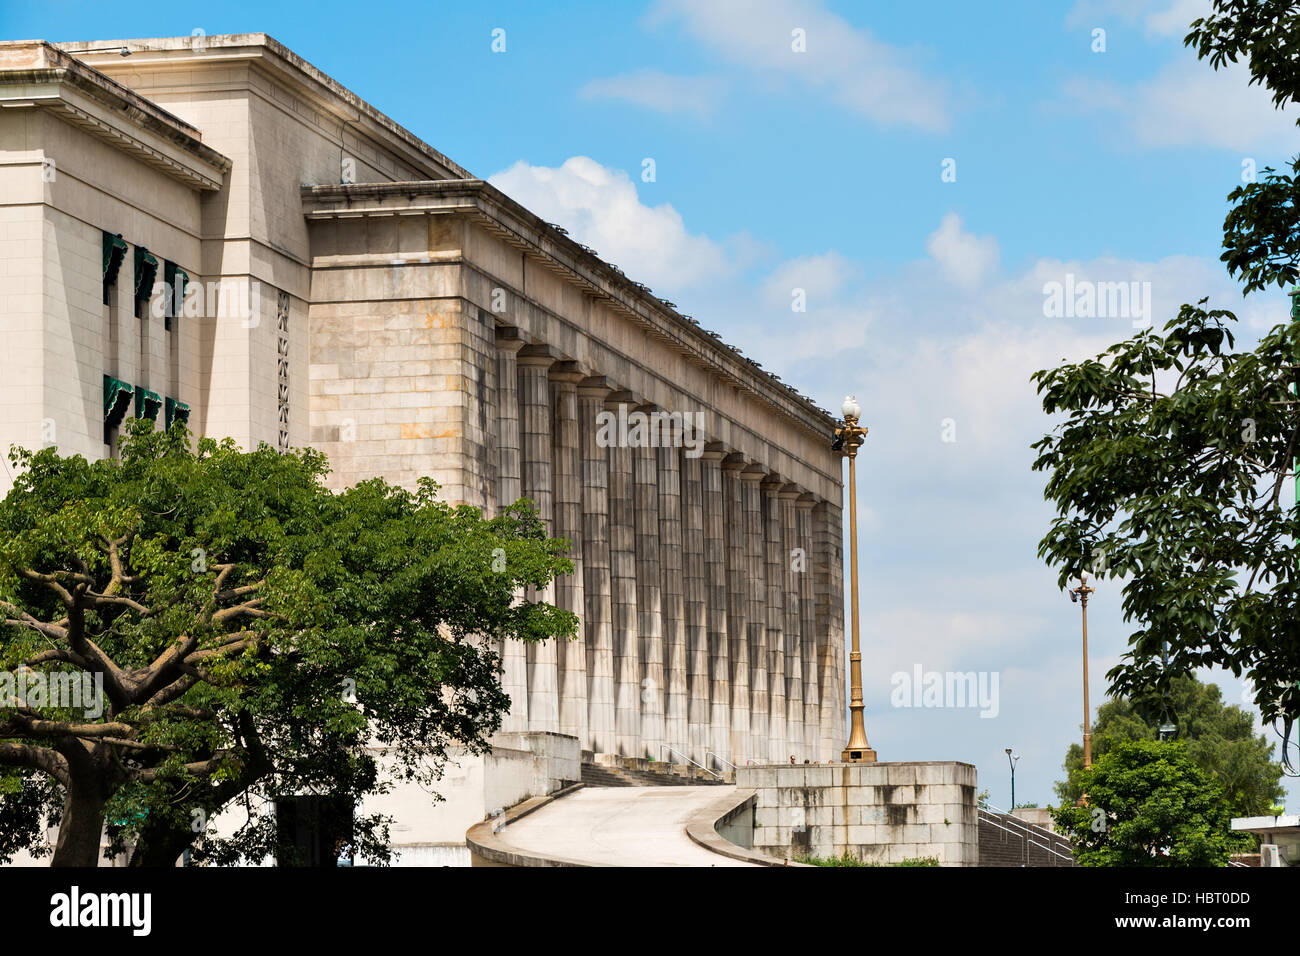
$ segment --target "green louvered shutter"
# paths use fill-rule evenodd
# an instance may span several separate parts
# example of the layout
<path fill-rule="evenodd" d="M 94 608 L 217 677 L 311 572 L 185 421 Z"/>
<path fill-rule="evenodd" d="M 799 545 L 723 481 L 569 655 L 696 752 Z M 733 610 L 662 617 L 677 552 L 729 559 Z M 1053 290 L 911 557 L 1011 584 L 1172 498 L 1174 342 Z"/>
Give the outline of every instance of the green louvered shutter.
<path fill-rule="evenodd" d="M 159 263 L 157 258 L 152 255 L 144 246 L 135 246 L 135 283 L 134 287 L 135 313 L 137 317 L 143 317 L 143 304 L 147 302 L 151 296 L 154 283 L 157 277 Z"/>
<path fill-rule="evenodd" d="M 110 441 L 111 431 L 121 423 L 130 405 L 134 389 L 130 384 L 104 374 L 103 378 L 104 396 L 104 440 L 107 445 Z"/>

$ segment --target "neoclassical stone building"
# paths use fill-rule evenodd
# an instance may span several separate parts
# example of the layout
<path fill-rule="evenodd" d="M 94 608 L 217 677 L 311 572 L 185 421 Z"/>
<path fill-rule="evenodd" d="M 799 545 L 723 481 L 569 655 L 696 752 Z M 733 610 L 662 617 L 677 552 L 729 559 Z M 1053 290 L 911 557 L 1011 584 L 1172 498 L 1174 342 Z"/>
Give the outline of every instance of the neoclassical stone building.
<path fill-rule="evenodd" d="M 111 454 L 124 417 L 186 418 L 196 433 L 285 448 L 310 444 L 329 454 L 338 487 L 375 475 L 406 485 L 432 475 L 448 499 L 493 512 L 523 496 L 533 500 L 554 534 L 571 540 L 575 572 L 555 582 L 552 599 L 581 616 L 580 639 L 557 645 L 503 647 L 505 684 L 514 704 L 504 732 L 561 732 L 591 751 L 707 764 L 834 759 L 844 742 L 841 461 L 830 448 L 832 417 L 609 263 L 450 160 L 278 43 L 255 34 L 66 44 L 0 43 L 0 325 L 0 446 L 49 444 L 94 458 Z"/>

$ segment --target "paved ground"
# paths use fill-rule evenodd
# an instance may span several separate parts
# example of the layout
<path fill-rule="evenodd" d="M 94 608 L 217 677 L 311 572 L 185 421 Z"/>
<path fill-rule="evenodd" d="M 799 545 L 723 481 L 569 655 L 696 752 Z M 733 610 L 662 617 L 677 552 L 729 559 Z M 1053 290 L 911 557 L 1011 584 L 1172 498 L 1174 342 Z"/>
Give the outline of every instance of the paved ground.
<path fill-rule="evenodd" d="M 669 786 L 665 787 L 586 787 L 551 803 L 503 829 L 497 836 L 513 847 L 537 855 L 558 857 L 594 864 L 629 866 L 753 866 L 712 852 L 692 842 L 684 830 L 688 819 L 698 810 L 735 789 L 716 786 Z"/>

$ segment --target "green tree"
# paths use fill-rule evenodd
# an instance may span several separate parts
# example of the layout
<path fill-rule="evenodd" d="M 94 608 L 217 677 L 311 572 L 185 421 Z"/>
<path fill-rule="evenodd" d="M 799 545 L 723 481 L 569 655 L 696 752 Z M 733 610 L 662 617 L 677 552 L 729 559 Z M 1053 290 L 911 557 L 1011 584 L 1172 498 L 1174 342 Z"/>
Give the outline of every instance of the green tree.
<path fill-rule="evenodd" d="M 0 506 L 0 670 L 14 678 L 23 667 L 26 682 L 102 681 L 102 714 L 64 696 L 9 698 L 0 718 L 0 856 L 33 846 L 42 829 L 58 821 L 54 865 L 96 865 L 104 821 L 118 846 L 134 844 L 134 865 L 170 865 L 187 846 L 203 861 L 258 859 L 277 850 L 274 820 L 253 801 L 312 792 L 353 800 L 386 789 L 388 776 L 429 786 L 439 777 L 451 745 L 482 753 L 510 703 L 499 684 L 499 656 L 481 636 L 534 642 L 571 635 L 577 620 L 571 613 L 517 595 L 571 569 L 565 542 L 549 539 L 535 512 L 523 502 L 486 521 L 476 509 L 440 503 L 429 480 L 411 492 L 371 479 L 337 494 L 325 488 L 326 458 L 313 450 L 280 454 L 265 444 L 250 453 L 205 438 L 194 451 L 182 427 L 155 433 L 146 422 L 133 422 L 121 443 L 121 459 L 90 462 L 48 450 L 10 453 L 22 474 Z M 387 859 L 387 820 L 372 815 L 354 822 L 353 843 L 371 859 Z M 239 797 L 248 819 L 232 838 L 217 838 L 207 821 Z M 386 747 L 384 774 L 368 746 Z"/>
<path fill-rule="evenodd" d="M 1250 72 L 1252 84 L 1270 89 L 1274 106 L 1280 109 L 1300 99 L 1300 14 L 1291 0 L 1216 0 L 1209 16 L 1195 20 L 1184 42 L 1217 70 L 1242 59 Z M 1257 180 L 1234 190 L 1227 199 L 1234 204 L 1225 222 L 1223 259 L 1232 274 L 1243 280 L 1245 293 L 1276 285 L 1282 287 L 1300 280 L 1300 176 L 1280 174 L 1266 166 Z M 1300 156 L 1290 162 L 1293 173 L 1300 174 Z"/>
<path fill-rule="evenodd" d="M 1079 776 L 1090 798 L 1086 807 L 1067 803 L 1051 810 L 1057 829 L 1071 839 L 1077 861 L 1083 866 L 1174 867 L 1226 866 L 1234 845 L 1229 816 L 1220 787 L 1192 761 L 1182 742 L 1121 741 Z"/>
<path fill-rule="evenodd" d="M 1204 683 L 1189 675 L 1172 678 L 1167 701 L 1158 693 L 1110 699 L 1100 706 L 1092 729 L 1091 746 L 1094 759 L 1114 749 L 1120 742 L 1158 739 L 1158 729 L 1168 713 L 1177 726 L 1178 739 L 1186 744 L 1187 754 L 1195 764 L 1221 787 L 1231 817 L 1261 815 L 1285 795 L 1279 782 L 1284 770 L 1273 758 L 1274 746 L 1265 735 L 1256 735 L 1253 715 L 1234 705 L 1224 703 L 1217 685 Z M 1080 778 L 1083 762 L 1082 746 L 1074 742 L 1068 749 L 1063 765 L 1068 777 L 1054 786 L 1059 800 L 1075 804 L 1084 791 Z"/>
<path fill-rule="evenodd" d="M 1147 328 L 1092 359 L 1034 373 L 1044 411 L 1063 421 L 1037 444 L 1034 469 L 1049 473 L 1045 494 L 1058 513 L 1038 552 L 1058 570 L 1061 586 L 1082 568 L 1125 579 L 1122 604 L 1126 621 L 1137 622 L 1125 657 L 1109 673 L 1112 693 L 1131 696 L 1169 688 L 1169 676 L 1213 665 L 1250 678 L 1263 719 L 1282 722 L 1287 738 L 1300 711 L 1300 521 L 1293 491 L 1294 464 L 1300 453 L 1300 401 L 1294 392 L 1300 348 L 1300 312 L 1273 328 L 1252 350 L 1235 351 L 1232 312 L 1205 308 L 1205 300 L 1183 307 L 1161 332 Z M 1300 11 L 1284 0 L 1215 0 L 1212 15 L 1194 21 L 1185 42 L 1216 69 L 1242 58 L 1249 67 L 1252 82 L 1270 88 L 1278 108 L 1300 96 Z M 1249 293 L 1300 279 L 1300 181 L 1265 170 L 1263 178 L 1233 191 L 1224 228 L 1222 261 Z"/>

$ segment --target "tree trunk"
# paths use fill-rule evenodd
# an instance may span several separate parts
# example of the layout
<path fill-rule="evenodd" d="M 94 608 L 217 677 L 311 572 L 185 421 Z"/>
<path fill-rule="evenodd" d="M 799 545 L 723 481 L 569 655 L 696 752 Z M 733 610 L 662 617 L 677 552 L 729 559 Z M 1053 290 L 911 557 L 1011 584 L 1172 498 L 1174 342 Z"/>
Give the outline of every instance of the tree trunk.
<path fill-rule="evenodd" d="M 191 844 L 196 835 L 188 828 L 168 828 L 147 822 L 142 829 L 129 861 L 129 866 L 133 868 L 150 867 L 172 867 L 176 865 L 179 857 Z"/>
<path fill-rule="evenodd" d="M 75 780 L 67 793 L 58 839 L 51 863 L 51 867 L 96 867 L 99 863 L 105 808 L 109 794 L 105 792 L 98 779 L 82 783 Z"/>

